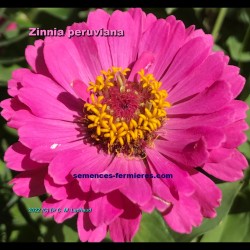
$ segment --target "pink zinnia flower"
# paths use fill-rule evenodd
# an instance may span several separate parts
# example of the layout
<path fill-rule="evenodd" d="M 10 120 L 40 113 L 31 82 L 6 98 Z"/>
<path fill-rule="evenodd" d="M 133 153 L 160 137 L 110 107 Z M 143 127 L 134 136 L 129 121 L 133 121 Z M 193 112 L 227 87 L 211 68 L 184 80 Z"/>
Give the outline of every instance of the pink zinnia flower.
<path fill-rule="evenodd" d="M 190 233 L 193 226 L 197 227 L 201 224 L 203 217 L 212 218 L 216 216 L 215 208 L 221 204 L 221 192 L 211 179 L 199 171 L 198 167 L 209 174 L 225 181 L 235 181 L 243 178 L 243 171 L 248 164 L 245 158 L 236 148 L 246 140 L 243 130 L 248 129 L 245 121 L 247 106 L 243 101 L 235 100 L 243 88 L 245 80 L 239 73 L 238 67 L 228 65 L 229 58 L 221 52 L 212 52 L 213 38 L 200 30 L 195 30 L 194 26 L 186 28 L 183 23 L 170 16 L 165 19 L 158 19 L 152 14 L 146 15 L 141 9 L 131 9 L 126 12 L 116 11 L 111 15 L 102 10 L 91 12 L 86 23 L 76 23 L 67 28 L 73 30 L 97 29 L 124 30 L 124 37 L 89 36 L 73 37 L 48 37 L 43 40 L 37 40 L 34 46 L 28 46 L 25 53 L 28 62 L 32 69 L 19 69 L 14 71 L 12 78 L 8 83 L 10 98 L 0 103 L 3 109 L 2 114 L 8 121 L 9 126 L 18 130 L 19 141 L 8 149 L 5 155 L 5 160 L 9 169 L 22 172 L 11 181 L 15 193 L 20 196 L 29 197 L 47 193 L 51 196 L 43 203 L 43 208 L 92 208 L 92 213 L 45 213 L 44 216 L 53 216 L 56 222 L 60 223 L 76 214 L 79 237 L 83 241 L 102 241 L 108 230 L 113 241 L 131 241 L 139 228 L 142 212 L 150 213 L 155 209 L 161 212 L 166 223 L 174 230 L 181 233 Z M 73 174 L 89 174 L 173 174 L 173 179 L 146 178 L 74 179 Z"/>

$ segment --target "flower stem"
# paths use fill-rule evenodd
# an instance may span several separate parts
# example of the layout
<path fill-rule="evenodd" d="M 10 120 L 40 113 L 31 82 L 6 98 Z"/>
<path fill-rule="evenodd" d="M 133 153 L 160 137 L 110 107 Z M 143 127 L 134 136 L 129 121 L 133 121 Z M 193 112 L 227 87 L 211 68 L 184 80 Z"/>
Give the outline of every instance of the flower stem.
<path fill-rule="evenodd" d="M 0 64 L 11 64 L 21 62 L 25 60 L 25 57 L 19 57 L 15 58 L 8 58 L 0 59 Z"/>
<path fill-rule="evenodd" d="M 214 41 L 218 40 L 217 39 L 221 28 L 226 15 L 228 10 L 228 8 L 221 8 L 218 15 L 214 26 L 212 32 L 213 38 L 214 36 Z"/>
<path fill-rule="evenodd" d="M 5 41 L 0 42 L 0 47 L 2 47 L 10 45 L 23 39 L 27 37 L 28 37 L 29 32 L 27 31 L 28 32 L 24 32 L 18 36 Z"/>

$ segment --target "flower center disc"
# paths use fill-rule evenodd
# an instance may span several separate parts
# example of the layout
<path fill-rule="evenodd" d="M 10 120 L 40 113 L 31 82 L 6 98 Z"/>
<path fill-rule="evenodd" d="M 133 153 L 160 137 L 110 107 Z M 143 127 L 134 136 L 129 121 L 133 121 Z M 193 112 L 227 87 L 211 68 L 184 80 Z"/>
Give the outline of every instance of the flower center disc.
<path fill-rule="evenodd" d="M 110 154 L 122 154 L 126 156 L 145 158 L 145 147 L 151 145 L 156 136 L 155 131 L 161 127 L 166 117 L 166 108 L 171 106 L 169 102 L 165 101 L 167 94 L 166 90 L 160 90 L 161 82 L 156 81 L 152 74 L 145 74 L 143 69 L 138 72 L 139 78 L 138 82 L 131 82 L 126 79 L 127 72 L 130 71 L 128 68 L 124 69 L 116 67 L 113 67 L 107 71 L 101 71 L 101 75 L 97 76 L 96 81 L 90 83 L 88 90 L 91 91 L 90 99 L 91 103 L 84 104 L 85 122 L 91 139 L 105 151 Z"/>

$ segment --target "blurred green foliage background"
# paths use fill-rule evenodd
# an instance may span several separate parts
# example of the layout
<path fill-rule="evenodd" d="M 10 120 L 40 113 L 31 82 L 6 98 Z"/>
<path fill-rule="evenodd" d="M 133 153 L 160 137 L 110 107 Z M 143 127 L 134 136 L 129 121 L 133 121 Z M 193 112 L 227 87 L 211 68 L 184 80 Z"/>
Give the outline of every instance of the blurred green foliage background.
<path fill-rule="evenodd" d="M 152 214 L 144 214 L 139 231 L 133 241 L 138 242 L 184 242 L 188 241 L 197 242 L 223 242 L 227 241 L 240 242 L 250 242 L 250 170 L 246 169 L 244 180 L 233 183 L 225 183 L 215 180 L 223 192 L 222 206 L 217 209 L 218 215 L 213 219 L 205 219 L 201 226 L 194 229 L 191 234 L 178 234 L 170 230 L 166 225 L 160 215 L 156 211 Z M 41 214 L 28 214 L 28 207 L 41 207 L 41 203 L 47 196 L 43 196 L 28 199 L 16 197 L 8 183 L 16 173 L 6 168 L 3 159 L 4 153 L 8 146 L 17 141 L 16 131 L 7 127 L 4 119 L 0 117 L 0 242 L 75 242 L 79 241 L 76 229 L 76 218 L 71 219 L 62 224 L 57 224 L 51 219 L 44 219 Z M 238 98 L 246 101 L 250 106 L 250 8 L 244 8 L 234 9 L 224 8 L 143 8 L 145 12 L 154 14 L 160 19 L 172 14 L 185 23 L 186 27 L 195 23 L 196 28 L 201 28 L 207 33 L 213 34 L 216 44 L 213 50 L 222 50 L 231 57 L 230 64 L 241 67 L 241 73 L 246 79 L 246 84 L 244 90 Z M 85 21 L 88 14 L 93 8 L 88 9 L 70 8 L 14 8 L 10 9 L 0 8 L 0 100 L 8 98 L 7 91 L 7 81 L 11 78 L 11 73 L 14 69 L 28 66 L 25 60 L 24 53 L 26 46 L 33 43 L 36 38 L 28 36 L 28 27 L 39 27 L 43 29 L 49 29 L 54 28 L 63 29 L 74 22 Z M 239 148 L 250 161 L 250 131 L 247 131 L 248 141 Z M 115 9 L 109 8 L 105 10 L 111 13 Z M 248 110 L 248 124 L 250 124 L 250 114 Z M 107 237 L 104 241 L 111 241 Z"/>

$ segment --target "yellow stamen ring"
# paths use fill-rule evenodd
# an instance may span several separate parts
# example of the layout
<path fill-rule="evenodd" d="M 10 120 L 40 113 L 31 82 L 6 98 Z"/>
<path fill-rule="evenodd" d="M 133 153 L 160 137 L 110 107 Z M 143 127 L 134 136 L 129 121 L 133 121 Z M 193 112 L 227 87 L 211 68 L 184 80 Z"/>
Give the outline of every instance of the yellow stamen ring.
<path fill-rule="evenodd" d="M 106 141 L 109 147 L 110 147 L 115 144 L 121 147 L 127 146 L 135 144 L 139 141 L 149 137 L 149 134 L 155 131 L 161 127 L 165 119 L 167 114 L 165 109 L 171 107 L 171 104 L 165 100 L 168 95 L 166 90 L 160 90 L 162 83 L 157 81 L 152 74 L 145 74 L 143 69 L 138 72 L 140 78 L 138 83 L 130 83 L 129 87 L 127 90 L 126 73 L 131 70 L 129 68 L 123 69 L 119 67 L 113 67 L 107 71 L 102 70 L 100 75 L 98 75 L 95 82 L 90 82 L 88 89 L 91 93 L 90 97 L 91 103 L 86 103 L 84 107 L 88 124 L 87 128 L 91 129 L 92 137 L 99 141 Z M 139 86 L 140 90 L 134 90 L 135 95 L 140 95 L 140 92 L 148 94 L 149 98 L 146 102 L 140 103 L 139 107 L 131 119 L 127 120 L 123 117 L 116 117 L 113 113 L 112 107 L 108 106 L 104 101 L 108 98 L 112 98 L 112 96 L 108 96 L 109 89 L 114 88 L 115 86 L 119 87 L 119 91 L 123 94 L 126 90 L 129 94 L 135 85 Z M 135 150 L 132 145 L 130 152 L 131 155 Z M 108 148 L 109 152 L 113 152 Z"/>

